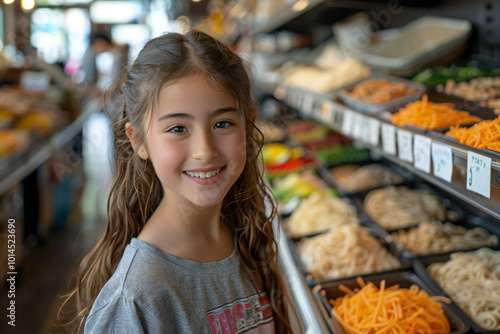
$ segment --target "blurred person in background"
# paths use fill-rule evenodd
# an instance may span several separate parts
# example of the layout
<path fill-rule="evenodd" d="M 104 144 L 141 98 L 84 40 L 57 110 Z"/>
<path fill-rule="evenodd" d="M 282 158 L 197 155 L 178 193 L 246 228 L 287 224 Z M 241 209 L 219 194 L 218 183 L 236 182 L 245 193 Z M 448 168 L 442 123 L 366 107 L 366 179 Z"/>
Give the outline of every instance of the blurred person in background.
<path fill-rule="evenodd" d="M 85 52 L 83 56 L 80 71 L 82 71 L 83 77 L 83 81 L 89 86 L 95 86 L 98 80 L 97 57 L 101 53 L 110 51 L 114 47 L 109 37 L 102 33 L 93 33 L 90 38 L 90 42 L 89 46 Z"/>

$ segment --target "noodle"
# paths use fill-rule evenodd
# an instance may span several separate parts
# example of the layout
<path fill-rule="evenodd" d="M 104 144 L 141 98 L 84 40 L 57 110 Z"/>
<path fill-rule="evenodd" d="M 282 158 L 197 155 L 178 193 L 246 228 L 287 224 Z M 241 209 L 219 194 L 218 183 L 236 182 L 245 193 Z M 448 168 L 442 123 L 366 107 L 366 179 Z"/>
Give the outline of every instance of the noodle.
<path fill-rule="evenodd" d="M 463 309 L 479 327 L 488 330 L 500 330 L 500 251 L 494 251 L 488 248 L 482 248 L 476 251 L 466 253 L 460 252 L 452 254 L 450 260 L 445 263 L 435 263 L 428 266 L 427 270 L 430 274 L 447 294 Z"/>
<path fill-rule="evenodd" d="M 411 189 L 403 186 L 397 187 L 391 186 L 385 188 L 371 191 L 366 197 L 364 201 L 364 208 L 369 217 L 379 225 L 385 229 L 395 229 L 418 225 L 419 222 L 437 219 L 441 221 L 445 221 L 447 213 L 446 208 L 441 204 L 440 199 L 427 190 Z"/>
<path fill-rule="evenodd" d="M 376 238 L 370 235 L 367 228 L 358 225 L 350 224 L 340 226 L 333 229 L 326 233 L 314 237 L 308 238 L 298 243 L 297 247 L 301 259 L 308 272 L 317 280 L 331 279 L 394 269 L 401 266 L 399 260 L 387 251 Z"/>
<path fill-rule="evenodd" d="M 356 208 L 348 203 L 346 199 L 336 198 L 315 192 L 301 202 L 299 206 L 293 213 L 287 223 L 288 228 L 294 237 L 304 236 L 326 231 L 330 228 L 346 224 L 359 224 L 359 220 L 357 216 Z"/>
<path fill-rule="evenodd" d="M 494 235 L 490 235 L 487 231 L 479 227 L 468 229 L 462 226 L 454 225 L 450 223 L 442 223 L 438 221 L 420 223 L 418 227 L 413 228 L 407 231 L 403 230 L 392 233 L 392 236 L 397 243 L 402 245 L 410 252 L 416 254 L 430 254 L 453 251 L 454 250 L 464 250 L 476 248 L 484 246 L 493 246 L 498 244 L 498 237 Z"/>

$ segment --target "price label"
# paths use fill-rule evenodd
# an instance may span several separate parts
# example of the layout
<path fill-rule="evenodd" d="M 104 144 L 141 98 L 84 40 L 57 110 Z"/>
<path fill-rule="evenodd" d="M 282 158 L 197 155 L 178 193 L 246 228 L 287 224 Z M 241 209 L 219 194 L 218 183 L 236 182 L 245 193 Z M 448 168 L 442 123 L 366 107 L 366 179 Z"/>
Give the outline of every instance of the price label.
<path fill-rule="evenodd" d="M 432 142 L 432 153 L 433 173 L 435 176 L 440 178 L 450 183 L 452 178 L 453 168 L 453 161 L 452 150 L 450 146 L 445 145 L 434 142 Z"/>
<path fill-rule="evenodd" d="M 335 115 L 336 114 L 335 105 L 332 103 L 328 101 L 325 101 L 322 106 L 322 116 L 323 120 L 329 123 L 334 123 Z"/>
<path fill-rule="evenodd" d="M 490 199 L 491 179 L 491 158 L 485 157 L 481 155 L 468 151 L 467 164 L 467 174 L 466 189 L 471 190 L 484 196 Z"/>
<path fill-rule="evenodd" d="M 414 135 L 414 167 L 417 169 L 422 171 L 426 173 L 430 173 L 431 161 L 431 139 L 427 137 L 419 135 Z"/>
<path fill-rule="evenodd" d="M 413 162 L 412 139 L 412 133 L 405 130 L 399 129 L 398 128 L 397 133 L 398 152 L 399 158 L 403 161 L 409 162 L 411 163 Z"/>
<path fill-rule="evenodd" d="M 295 103 L 294 107 L 298 109 L 300 109 L 302 106 L 302 101 L 304 97 L 299 91 L 295 91 Z"/>
<path fill-rule="evenodd" d="M 20 81 L 20 85 L 23 90 L 35 92 L 44 92 L 48 90 L 50 86 L 50 75 L 45 72 L 29 71 L 25 71 L 21 74 Z"/>
<path fill-rule="evenodd" d="M 362 115 L 358 113 L 355 113 L 354 116 L 354 122 L 353 137 L 356 139 L 362 140 L 364 136 L 364 131 L 365 117 Z"/>
<path fill-rule="evenodd" d="M 383 151 L 388 154 L 395 155 L 396 153 L 396 130 L 394 126 L 392 125 L 383 123 L 382 126 L 382 137 Z"/>
<path fill-rule="evenodd" d="M 343 113 L 342 126 L 342 133 L 347 136 L 351 136 L 353 129 L 354 118 L 354 114 L 351 110 L 345 109 Z"/>
<path fill-rule="evenodd" d="M 304 94 L 302 109 L 306 114 L 312 114 L 314 105 L 314 98 L 312 95 Z"/>
<path fill-rule="evenodd" d="M 378 146 L 379 144 L 380 130 L 380 121 L 376 119 L 372 118 L 367 118 L 366 121 L 366 129 L 368 129 L 367 133 L 366 142 L 373 146 Z"/>

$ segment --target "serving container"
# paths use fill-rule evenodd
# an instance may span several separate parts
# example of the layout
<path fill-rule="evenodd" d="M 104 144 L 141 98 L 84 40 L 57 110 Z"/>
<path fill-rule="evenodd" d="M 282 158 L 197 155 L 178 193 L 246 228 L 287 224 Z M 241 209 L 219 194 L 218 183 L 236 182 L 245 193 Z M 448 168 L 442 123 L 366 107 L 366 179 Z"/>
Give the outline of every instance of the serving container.
<path fill-rule="evenodd" d="M 382 75 L 377 76 L 373 76 L 349 86 L 339 92 L 339 97 L 345 105 L 357 111 L 371 113 L 379 113 L 385 111 L 391 112 L 392 113 L 398 111 L 398 109 L 408 103 L 419 99 L 426 90 L 426 87 L 422 84 L 401 78 L 392 76 Z M 379 80 L 382 79 L 392 84 L 397 83 L 403 84 L 404 86 L 414 88 L 415 92 L 412 94 L 402 96 L 394 99 L 389 102 L 378 104 L 369 103 L 356 98 L 350 94 L 357 85 L 367 80 Z"/>
<path fill-rule="evenodd" d="M 430 264 L 435 263 L 444 263 L 450 260 L 452 253 L 448 253 L 432 256 L 420 257 L 414 261 L 414 270 L 416 273 L 429 288 L 432 293 L 449 297 L 446 293 L 440 286 L 431 276 L 426 269 Z M 452 302 L 449 306 L 453 311 L 456 314 L 465 322 L 470 326 L 472 332 L 482 334 L 497 334 L 500 332 L 497 330 L 490 330 L 484 329 L 480 327 L 464 312 L 460 306 L 458 306 L 452 299 Z"/>
<path fill-rule="evenodd" d="M 336 317 L 332 315 L 331 311 L 332 307 L 329 302 L 330 299 L 335 299 L 345 295 L 344 291 L 339 290 L 339 286 L 343 285 L 351 289 L 359 287 L 355 278 L 351 278 L 330 283 L 319 284 L 313 288 L 313 294 L 321 312 L 331 332 L 337 334 L 344 334 L 345 332 Z M 370 281 L 379 287 L 382 280 L 386 280 L 386 288 L 397 284 L 402 288 L 408 288 L 414 284 L 427 292 L 431 296 L 441 295 L 436 293 L 422 280 L 418 276 L 411 272 L 400 272 L 398 273 L 393 273 L 361 276 L 365 282 Z M 470 328 L 469 324 L 448 304 L 440 302 L 444 312 L 450 323 L 451 331 L 450 333 L 455 334 L 467 333 Z"/>

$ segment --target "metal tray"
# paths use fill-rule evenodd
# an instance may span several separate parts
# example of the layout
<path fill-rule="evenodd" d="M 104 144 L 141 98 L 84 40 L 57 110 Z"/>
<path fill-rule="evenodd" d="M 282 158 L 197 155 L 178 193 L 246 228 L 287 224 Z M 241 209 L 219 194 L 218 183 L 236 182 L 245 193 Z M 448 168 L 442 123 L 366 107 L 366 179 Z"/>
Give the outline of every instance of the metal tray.
<path fill-rule="evenodd" d="M 457 215 L 457 219 L 450 221 L 451 222 L 457 222 L 461 221 L 465 219 L 465 214 L 463 210 L 457 205 L 447 197 L 439 192 L 435 189 L 430 187 L 426 184 L 421 183 L 409 188 L 412 189 L 426 190 L 431 191 L 434 195 L 440 198 L 441 202 L 448 211 L 452 211 Z M 368 216 L 364 210 L 364 200 L 367 194 L 360 193 L 356 197 L 356 203 L 363 211 L 363 213 L 366 218 L 369 225 L 373 228 L 379 230 L 385 231 L 385 233 L 381 233 L 387 240 L 387 236 L 392 239 L 389 234 L 398 230 L 408 228 L 406 227 L 390 229 L 386 229 L 381 226 L 375 222 L 372 218 Z M 418 222 L 416 225 L 410 227 L 418 226 Z M 381 189 L 386 187 L 382 187 Z"/>
<path fill-rule="evenodd" d="M 307 270 L 300 257 L 297 247 L 297 243 L 309 237 L 320 235 L 322 232 L 311 236 L 298 238 L 291 238 L 287 239 L 289 248 L 295 263 L 297 267 L 304 277 L 307 284 L 312 287 L 316 285 L 337 282 L 343 280 L 355 278 L 355 277 L 364 275 L 375 274 L 375 272 L 370 272 L 347 276 L 330 279 L 320 280 L 315 279 Z M 383 247 L 387 249 L 389 253 L 396 257 L 400 261 L 401 265 L 400 267 L 380 272 L 377 274 L 385 274 L 404 271 L 410 269 L 412 266 L 412 262 L 401 256 L 396 248 L 393 244 L 385 242 L 382 237 L 376 233 L 378 232 L 370 228 L 370 234 L 378 240 Z M 368 227 L 368 226 L 361 224 L 361 226 Z"/>
<path fill-rule="evenodd" d="M 350 279 L 342 280 L 332 283 L 321 284 L 314 287 L 313 292 L 315 298 L 327 324 L 332 333 L 339 334 L 345 333 L 337 319 L 331 315 L 331 306 L 328 299 L 334 299 L 345 295 L 346 294 L 337 288 L 341 284 L 351 289 L 359 287 L 354 277 Z M 439 295 L 439 293 L 435 293 L 425 282 L 412 272 L 399 272 L 401 273 L 382 274 L 361 276 L 365 281 L 369 281 L 379 286 L 381 281 L 385 279 L 387 287 L 399 284 L 401 288 L 408 288 L 412 285 L 415 284 L 426 291 L 432 296 Z M 452 334 L 458 334 L 467 333 L 470 328 L 469 324 L 461 319 L 464 319 L 459 316 L 451 306 L 445 303 L 441 303 L 445 314 L 449 321 Z"/>
<path fill-rule="evenodd" d="M 488 222 L 479 217 L 471 216 L 466 216 L 465 219 L 452 223 L 458 226 L 462 226 L 468 229 L 472 229 L 478 227 L 482 228 L 492 235 L 496 235 L 500 240 L 500 225 L 496 225 Z M 460 251 L 473 251 L 485 247 L 489 247 L 493 249 L 500 249 L 500 243 L 497 243 L 497 245 L 491 246 L 484 246 L 476 247 L 468 249 L 459 249 L 451 251 L 438 253 L 424 254 L 416 254 L 409 251 L 401 244 L 397 243 L 391 233 L 390 237 L 396 245 L 398 250 L 401 255 L 409 260 L 413 260 L 417 258 L 422 259 L 431 258 L 437 256 L 444 255 L 448 255 L 455 252 Z M 410 227 L 401 229 L 407 231 L 416 227 Z"/>
<path fill-rule="evenodd" d="M 432 256 L 428 256 L 419 258 L 414 261 L 414 269 L 418 276 L 429 286 L 433 293 L 444 296 L 449 297 L 446 293 L 433 278 L 429 274 L 426 269 L 431 263 L 435 263 L 446 262 L 449 260 L 452 253 L 448 253 Z M 464 312 L 460 306 L 458 306 L 452 299 L 452 303 L 449 305 L 458 316 L 466 322 L 468 323 L 474 333 L 485 334 L 497 334 L 500 332 L 497 330 L 487 330 L 480 327 Z"/>
<path fill-rule="evenodd" d="M 379 76 L 373 76 L 358 83 L 347 87 L 347 88 L 340 91 L 339 96 L 343 103 L 349 107 L 361 112 L 374 113 L 378 113 L 383 111 L 394 112 L 398 110 L 401 107 L 408 103 L 419 99 L 426 90 L 426 87 L 422 84 L 401 78 L 392 76 L 381 75 Z M 375 80 L 377 79 L 384 79 L 391 83 L 401 83 L 408 87 L 412 87 L 416 90 L 413 94 L 402 96 L 386 103 L 376 104 L 371 104 L 353 97 L 349 94 L 354 88 L 358 84 L 368 80 Z"/>

